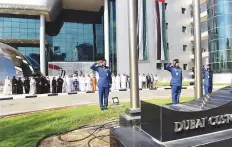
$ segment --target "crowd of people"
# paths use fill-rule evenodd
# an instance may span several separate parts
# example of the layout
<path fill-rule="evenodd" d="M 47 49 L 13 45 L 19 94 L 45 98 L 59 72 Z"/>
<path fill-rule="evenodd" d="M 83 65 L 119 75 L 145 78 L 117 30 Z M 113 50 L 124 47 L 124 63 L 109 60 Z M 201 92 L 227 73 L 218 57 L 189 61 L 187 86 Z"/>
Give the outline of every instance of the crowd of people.
<path fill-rule="evenodd" d="M 32 95 L 37 94 L 41 94 L 50 93 L 50 81 L 48 77 L 41 76 L 29 77 L 22 78 L 20 77 L 17 78 L 14 76 L 11 81 L 10 77 L 7 76 L 5 80 L 3 91 L 4 96 L 5 95 L 16 94 L 30 94 Z"/>
<path fill-rule="evenodd" d="M 81 72 L 80 74 L 75 73 L 77 74 L 70 75 L 63 77 L 59 76 L 55 77 L 46 77 L 41 75 L 32 77 L 27 77 L 23 78 L 19 77 L 18 78 L 14 77 L 11 80 L 10 77 L 6 77 L 4 85 L 3 92 L 4 95 L 19 94 L 28 94 L 33 95 L 37 94 L 56 93 L 60 93 L 83 92 L 90 92 L 98 90 L 98 86 L 97 88 L 99 77 L 97 72 L 95 76 L 90 76 L 90 74 L 85 75 Z M 118 76 L 112 75 L 112 81 L 111 90 L 120 90 L 129 89 L 130 87 L 130 76 L 125 74 L 120 75 L 120 74 L 116 75 Z M 139 74 L 139 89 L 148 89 L 157 88 L 158 86 L 158 79 L 157 75 L 153 76 L 152 74 Z"/>

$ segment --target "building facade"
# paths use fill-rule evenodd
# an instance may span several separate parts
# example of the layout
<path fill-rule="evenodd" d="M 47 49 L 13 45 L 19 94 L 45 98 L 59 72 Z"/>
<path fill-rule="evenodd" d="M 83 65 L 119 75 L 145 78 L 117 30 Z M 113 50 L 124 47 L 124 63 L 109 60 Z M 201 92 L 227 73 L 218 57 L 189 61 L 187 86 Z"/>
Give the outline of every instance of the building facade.
<path fill-rule="evenodd" d="M 55 76 L 62 73 L 72 74 L 78 71 L 91 72 L 89 69 L 90 64 L 104 57 L 108 60 L 108 64 L 114 74 L 129 74 L 129 58 L 128 15 L 128 1 L 124 0 L 97 0 L 93 1 L 87 0 L 42 0 L 35 2 L 28 0 L 13 0 L 9 2 L 5 0 L 0 0 L 0 42 L 4 43 L 16 49 L 28 59 L 35 71 L 39 70 L 43 73 L 51 76 Z M 176 58 L 180 59 L 180 65 L 183 70 L 184 80 L 192 80 L 192 71 L 194 68 L 194 48 L 193 11 L 192 0 L 167 0 L 163 3 L 153 0 L 138 0 L 138 32 L 139 74 L 157 74 L 162 81 L 170 81 L 170 74 L 165 70 L 165 65 Z M 211 64 L 216 75 L 215 82 L 222 82 L 221 77 L 225 78 L 224 82 L 230 81 L 231 73 L 230 31 L 225 31 L 230 29 L 230 6 L 232 6 L 232 2 L 225 0 L 201 0 L 201 28 L 203 64 Z M 2 81 L 5 78 L 1 77 Z"/>
<path fill-rule="evenodd" d="M 218 74 L 223 73 L 225 74 L 221 74 L 221 79 L 230 78 L 231 80 L 232 64 L 232 51 L 231 47 L 232 35 L 232 26 L 231 28 L 232 20 L 232 1 L 230 0 L 224 0 L 218 1 L 208 0 L 208 24 L 209 40 L 208 38 L 209 44 L 209 62 L 212 66 L 213 71 Z"/>

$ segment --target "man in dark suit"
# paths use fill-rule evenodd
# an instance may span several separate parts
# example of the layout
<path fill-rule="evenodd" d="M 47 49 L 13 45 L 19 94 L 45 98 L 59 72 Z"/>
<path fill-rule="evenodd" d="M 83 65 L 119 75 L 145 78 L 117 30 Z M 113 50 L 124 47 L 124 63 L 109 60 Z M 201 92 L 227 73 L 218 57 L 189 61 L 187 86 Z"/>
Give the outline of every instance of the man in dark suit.
<path fill-rule="evenodd" d="M 98 72 L 99 76 L 98 84 L 99 94 L 99 102 L 101 110 L 103 110 L 107 109 L 108 105 L 108 102 L 109 90 L 111 86 L 112 82 L 111 72 L 108 66 L 106 66 L 106 61 L 107 60 L 103 59 L 99 61 L 98 61 L 91 66 L 90 69 L 94 70 L 94 71 Z M 103 101 L 103 96 L 104 98 L 104 104 Z"/>

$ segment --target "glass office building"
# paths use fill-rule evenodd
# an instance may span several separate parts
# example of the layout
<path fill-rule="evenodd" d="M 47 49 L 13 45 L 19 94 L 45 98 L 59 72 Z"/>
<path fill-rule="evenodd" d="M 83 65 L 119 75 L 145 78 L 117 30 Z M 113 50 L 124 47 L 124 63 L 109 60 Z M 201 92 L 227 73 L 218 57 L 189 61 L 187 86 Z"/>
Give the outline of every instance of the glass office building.
<path fill-rule="evenodd" d="M 54 22 L 47 23 L 46 29 L 48 44 L 51 50 L 52 56 L 50 61 L 67 62 L 86 62 L 99 60 L 100 58 L 104 57 L 104 43 L 103 20 L 103 13 L 99 12 L 88 12 L 82 11 L 66 10 L 62 10 L 61 14 L 58 17 Z"/>
<path fill-rule="evenodd" d="M 97 12 L 78 11 L 72 10 L 62 10 L 60 14 L 55 21 L 46 23 L 46 37 L 45 41 L 46 45 L 46 58 L 48 62 L 93 62 L 105 57 L 104 56 L 104 22 L 103 13 L 102 9 Z M 40 22 L 39 17 L 32 16 L 18 15 L 12 15 L 0 15 L 0 35 L 1 41 L 6 43 L 20 51 L 23 55 L 33 59 L 38 66 L 40 62 L 40 50 L 39 46 L 40 32 Z M 115 73 L 117 69 L 116 62 L 117 64 L 116 55 L 116 31 L 115 1 L 111 0 L 109 4 L 111 9 L 110 14 L 110 59 L 111 67 Z"/>
<path fill-rule="evenodd" d="M 81 11 L 63 10 L 57 20 L 53 22 L 46 24 L 46 48 L 51 50 L 53 56 L 49 61 L 65 61 L 69 62 L 76 61 L 94 61 L 98 60 L 104 56 L 104 46 L 103 17 L 101 12 L 87 12 Z M 40 26 L 40 21 L 38 18 L 30 16 L 6 15 L 0 15 L 0 37 L 4 41 L 12 46 L 16 47 L 22 54 L 26 55 L 35 54 L 39 54 L 39 48 Z M 78 15 L 83 16 L 90 16 L 86 18 L 84 17 L 77 17 Z M 20 42 L 17 41 L 20 40 Z"/>
<path fill-rule="evenodd" d="M 79 2 L 74 0 L 68 1 L 70 2 L 59 0 L 48 0 L 35 2 L 31 1 L 13 2 L 9 4 L 6 2 L 0 2 L 0 9 L 6 9 L 0 12 L 0 42 L 4 43 L 17 50 L 18 50 L 31 66 L 34 72 L 38 72 L 40 71 L 44 74 L 52 75 L 56 75 L 56 76 L 64 71 L 68 74 L 72 74 L 77 71 L 82 71 L 87 74 L 91 72 L 89 68 L 92 63 L 106 57 L 105 52 L 109 54 L 109 58 L 107 58 L 109 65 L 113 73 L 117 73 L 117 62 L 116 39 L 116 7 L 115 0 L 101 0 L 97 3 L 93 3 L 89 1 L 84 3 L 87 5 L 80 6 L 84 1 Z M 107 10 L 109 15 L 103 15 Z M 109 33 L 105 33 L 105 29 L 108 30 Z M 105 42 L 106 38 L 109 38 L 109 41 Z M 30 76 L 33 73 L 30 73 L 26 76 Z M 109 48 L 105 45 L 109 43 Z M 5 78 L 1 77 L 1 81 Z M 109 5 L 106 8 L 105 5 Z"/>
<path fill-rule="evenodd" d="M 209 42 L 209 63 L 211 64 L 212 68 L 215 73 L 231 73 L 232 71 L 232 41 L 232 1 L 230 0 L 208 0 L 208 22 Z"/>

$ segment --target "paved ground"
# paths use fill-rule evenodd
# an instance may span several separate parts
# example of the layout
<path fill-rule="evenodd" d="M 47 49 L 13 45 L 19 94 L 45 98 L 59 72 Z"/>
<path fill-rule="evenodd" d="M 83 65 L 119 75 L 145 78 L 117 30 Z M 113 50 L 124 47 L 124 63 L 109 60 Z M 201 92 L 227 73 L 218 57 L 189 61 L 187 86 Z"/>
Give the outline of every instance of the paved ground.
<path fill-rule="evenodd" d="M 90 93 L 86 94 L 68 95 L 63 96 L 59 96 L 41 97 L 29 99 L 16 99 L 12 100 L 0 101 L 0 116 L 8 115 L 27 112 L 42 110 L 49 109 L 65 107 L 80 105 L 89 104 L 94 104 L 98 103 L 98 93 Z M 159 91 L 151 90 L 143 90 L 145 91 L 140 91 L 140 99 L 145 99 L 164 98 L 171 97 L 171 91 L 169 90 L 157 90 Z M 130 92 L 128 91 L 123 91 L 121 92 L 112 92 L 110 93 L 109 102 L 112 102 L 111 98 L 114 97 L 118 97 L 121 102 L 128 102 L 130 99 Z M 194 90 L 192 89 L 188 89 L 186 90 L 182 90 L 182 96 L 187 97 L 193 97 L 194 95 Z"/>

